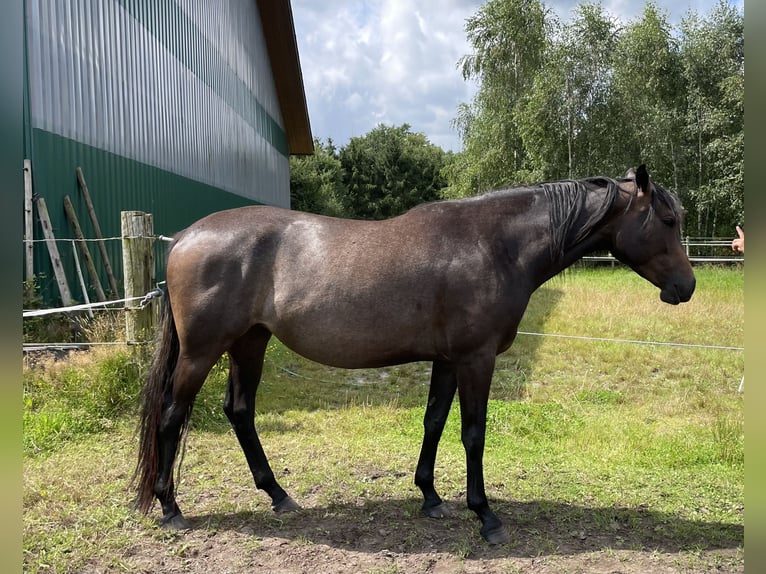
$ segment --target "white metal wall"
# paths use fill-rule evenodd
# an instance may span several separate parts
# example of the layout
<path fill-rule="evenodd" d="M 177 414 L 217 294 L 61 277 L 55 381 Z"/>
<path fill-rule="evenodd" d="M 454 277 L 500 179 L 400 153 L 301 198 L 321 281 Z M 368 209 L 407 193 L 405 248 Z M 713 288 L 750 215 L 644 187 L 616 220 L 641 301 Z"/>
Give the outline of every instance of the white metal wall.
<path fill-rule="evenodd" d="M 26 11 L 30 114 L 31 126 L 264 203 L 289 206 L 289 165 L 286 138 L 255 0 L 226 0 L 211 2 L 192 0 L 26 0 Z"/>

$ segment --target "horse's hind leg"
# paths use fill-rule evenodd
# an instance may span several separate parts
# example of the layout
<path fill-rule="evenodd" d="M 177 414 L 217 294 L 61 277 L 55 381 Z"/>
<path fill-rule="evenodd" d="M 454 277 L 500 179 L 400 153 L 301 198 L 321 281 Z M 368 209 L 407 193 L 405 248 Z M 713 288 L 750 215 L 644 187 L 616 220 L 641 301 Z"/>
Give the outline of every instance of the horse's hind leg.
<path fill-rule="evenodd" d="M 256 431 L 254 421 L 256 392 L 261 377 L 265 351 L 271 335 L 266 329 L 256 326 L 235 342 L 229 351 L 230 361 L 229 379 L 224 405 L 224 410 L 232 425 L 246 458 L 257 488 L 265 491 L 272 499 L 272 508 L 279 513 L 300 508 L 287 494 L 277 482 L 268 461 Z"/>
<path fill-rule="evenodd" d="M 183 516 L 176 502 L 173 475 L 173 470 L 182 432 L 188 421 L 195 398 L 214 362 L 215 358 L 190 358 L 182 354 L 179 358 L 173 376 L 173 383 L 166 392 L 157 438 L 158 458 L 158 471 L 154 491 L 161 505 L 163 514 L 159 524 L 164 528 L 179 529 L 189 528 L 190 526 Z"/>
<path fill-rule="evenodd" d="M 438 445 L 447 419 L 457 386 L 457 380 L 452 367 L 446 363 L 434 362 L 433 367 L 428 401 L 424 418 L 424 436 L 420 455 L 415 475 L 415 483 L 421 490 L 424 496 L 423 511 L 428 517 L 439 518 L 445 516 L 446 510 L 434 487 L 434 469 Z"/>

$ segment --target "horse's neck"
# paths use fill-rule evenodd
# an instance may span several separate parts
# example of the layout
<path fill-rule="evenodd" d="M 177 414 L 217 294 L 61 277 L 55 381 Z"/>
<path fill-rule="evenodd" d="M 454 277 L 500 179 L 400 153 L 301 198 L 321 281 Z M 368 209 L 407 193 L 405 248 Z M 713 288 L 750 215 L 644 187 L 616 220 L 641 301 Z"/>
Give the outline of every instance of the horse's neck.
<path fill-rule="evenodd" d="M 542 191 L 530 191 L 529 194 L 521 194 L 519 200 L 507 203 L 503 206 L 499 203 L 495 206 L 500 220 L 513 221 L 513 224 L 504 227 L 506 235 L 505 240 L 517 255 L 519 264 L 531 273 L 535 288 L 592 252 L 609 247 L 606 243 L 603 223 L 596 224 L 587 235 L 574 242 L 570 238 L 564 243 L 559 253 L 553 247 L 553 233 L 550 227 L 550 206 Z M 604 198 L 597 192 L 592 192 L 587 198 L 585 208 L 574 225 L 576 229 L 583 225 Z"/>

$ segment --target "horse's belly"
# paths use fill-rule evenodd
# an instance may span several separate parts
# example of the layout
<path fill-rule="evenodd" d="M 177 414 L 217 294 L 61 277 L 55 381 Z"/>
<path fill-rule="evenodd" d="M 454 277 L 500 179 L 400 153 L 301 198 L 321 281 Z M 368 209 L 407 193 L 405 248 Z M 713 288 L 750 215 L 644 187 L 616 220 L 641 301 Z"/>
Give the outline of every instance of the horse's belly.
<path fill-rule="evenodd" d="M 293 351 L 313 361 L 327 365 L 345 368 L 364 368 L 384 366 L 422 360 L 433 360 L 437 354 L 433 334 L 410 324 L 408 330 L 392 322 L 366 322 L 357 317 L 355 321 L 327 319 L 290 324 L 283 323 L 275 325 L 271 328 L 273 334 Z"/>

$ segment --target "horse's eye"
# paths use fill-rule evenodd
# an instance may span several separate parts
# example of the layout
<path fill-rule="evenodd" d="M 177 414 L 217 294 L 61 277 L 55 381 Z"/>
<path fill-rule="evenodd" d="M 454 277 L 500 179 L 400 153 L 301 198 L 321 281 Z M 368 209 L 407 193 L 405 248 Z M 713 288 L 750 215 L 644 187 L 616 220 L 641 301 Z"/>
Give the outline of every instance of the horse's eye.
<path fill-rule="evenodd" d="M 667 217 L 662 218 L 662 222 L 669 227 L 674 227 L 676 223 L 676 218 L 671 216 L 667 216 Z"/>

